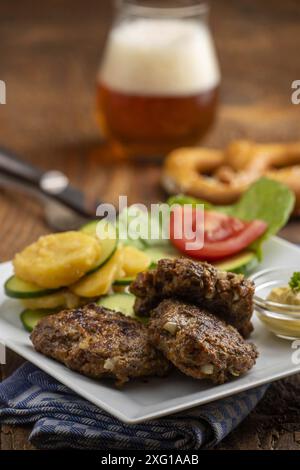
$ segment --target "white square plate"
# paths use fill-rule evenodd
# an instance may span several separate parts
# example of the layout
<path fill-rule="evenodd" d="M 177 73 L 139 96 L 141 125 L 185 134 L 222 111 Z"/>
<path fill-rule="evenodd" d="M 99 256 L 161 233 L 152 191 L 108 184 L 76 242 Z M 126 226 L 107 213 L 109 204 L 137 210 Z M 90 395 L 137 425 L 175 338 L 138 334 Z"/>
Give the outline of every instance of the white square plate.
<path fill-rule="evenodd" d="M 255 329 L 251 339 L 257 346 L 260 354 L 257 363 L 253 369 L 244 376 L 222 385 L 214 386 L 208 383 L 189 378 L 178 372 L 174 372 L 167 378 L 150 378 L 146 382 L 136 380 L 129 383 L 121 390 L 116 389 L 112 382 L 91 380 L 36 352 L 33 348 L 28 334 L 23 328 L 19 319 L 19 314 L 22 309 L 17 301 L 7 298 L 3 291 L 3 283 L 12 273 L 12 265 L 8 262 L 0 265 L 0 339 L 5 345 L 31 362 L 73 390 L 80 395 L 121 420 L 128 423 L 135 423 L 150 419 L 159 417 L 219 399 L 239 392 L 295 373 L 300 371 L 300 364 L 296 365 L 292 362 L 292 350 L 290 341 L 279 339 L 267 331 L 257 318 L 254 318 Z M 259 269 L 270 267 L 293 266 L 300 262 L 300 249 L 293 245 L 278 238 L 273 238 L 264 246 L 264 259 Z"/>

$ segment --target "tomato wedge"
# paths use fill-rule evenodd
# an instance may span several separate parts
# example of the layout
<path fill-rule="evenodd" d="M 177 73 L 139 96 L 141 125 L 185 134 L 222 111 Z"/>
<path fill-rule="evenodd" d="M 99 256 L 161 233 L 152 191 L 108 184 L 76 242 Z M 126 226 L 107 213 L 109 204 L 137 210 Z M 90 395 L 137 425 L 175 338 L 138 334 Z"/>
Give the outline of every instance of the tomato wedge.
<path fill-rule="evenodd" d="M 188 256 L 203 260 L 218 260 L 240 252 L 261 236 L 265 231 L 267 227 L 266 221 L 258 220 L 247 222 L 216 211 L 204 211 L 204 223 L 197 227 L 196 221 L 202 218 L 197 219 L 197 212 L 199 209 L 183 206 L 174 208 L 171 213 L 170 224 L 170 238 L 173 245 L 179 250 Z M 203 231 L 203 246 L 196 249 L 188 249 L 187 246 L 194 240 L 186 237 L 184 233 L 178 239 L 178 229 L 176 232 L 176 222 L 184 220 L 189 220 L 192 225 L 191 229 L 196 238 L 197 231 Z"/>

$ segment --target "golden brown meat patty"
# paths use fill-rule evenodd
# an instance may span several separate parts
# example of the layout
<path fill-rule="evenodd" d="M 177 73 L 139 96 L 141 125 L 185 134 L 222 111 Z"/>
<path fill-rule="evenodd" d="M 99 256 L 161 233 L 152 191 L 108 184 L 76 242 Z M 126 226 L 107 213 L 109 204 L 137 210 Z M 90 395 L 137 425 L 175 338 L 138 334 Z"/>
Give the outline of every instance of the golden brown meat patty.
<path fill-rule="evenodd" d="M 117 312 L 106 309 L 95 304 L 90 304 L 81 308 L 66 310 L 43 318 L 34 329 L 31 335 L 31 339 L 35 349 L 45 355 L 63 363 L 69 368 L 87 376 L 97 379 L 104 377 L 116 377 L 117 384 L 121 385 L 130 378 L 157 375 L 164 375 L 168 369 L 168 362 L 161 353 L 154 348 L 149 340 L 148 329 L 142 324 Z"/>
<path fill-rule="evenodd" d="M 164 298 L 177 298 L 207 309 L 230 324 L 237 328 L 244 337 L 248 337 L 252 330 L 251 318 L 253 311 L 253 304 L 254 286 L 253 282 L 245 279 L 243 275 L 220 271 L 211 264 L 184 258 L 176 259 L 161 259 L 155 269 L 139 274 L 131 285 L 130 290 L 137 298 L 135 304 L 135 312 L 139 315 L 149 315 L 151 310 L 159 304 Z"/>
<path fill-rule="evenodd" d="M 209 379 L 216 383 L 220 384 L 243 374 L 254 366 L 258 354 L 256 348 L 252 343 L 247 343 L 233 326 L 228 325 L 222 320 L 205 310 L 177 300 L 166 299 L 162 301 L 152 312 L 149 325 L 150 338 L 154 345 L 179 369 L 186 375 L 199 379 Z"/>

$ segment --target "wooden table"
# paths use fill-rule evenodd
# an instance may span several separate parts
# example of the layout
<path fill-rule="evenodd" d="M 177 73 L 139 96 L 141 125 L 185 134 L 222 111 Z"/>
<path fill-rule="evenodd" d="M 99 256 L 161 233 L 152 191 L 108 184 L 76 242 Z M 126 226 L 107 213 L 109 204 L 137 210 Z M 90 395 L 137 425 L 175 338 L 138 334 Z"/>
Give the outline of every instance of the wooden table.
<path fill-rule="evenodd" d="M 160 167 L 153 164 L 147 165 L 109 164 L 101 159 L 99 132 L 94 117 L 94 84 L 101 51 L 112 14 L 111 1 L 48 0 L 44 2 L 7 0 L 0 3 L 0 53 L 1 61 L 0 78 L 7 83 L 7 104 L 0 107 L 0 142 L 43 168 L 55 168 L 67 173 L 73 184 L 83 188 L 89 196 L 97 195 L 115 203 L 119 194 L 129 194 L 129 202 L 142 201 L 153 202 L 165 197 L 159 186 Z M 262 2 L 258 0 L 220 0 L 213 3 L 212 22 L 223 73 L 222 94 L 222 105 L 215 128 L 205 142 L 209 145 L 221 146 L 233 138 L 244 137 L 265 141 L 284 141 L 299 139 L 300 129 L 300 106 L 291 105 L 291 81 L 300 78 L 299 45 L 300 6 L 298 0 L 278 0 Z M 273 384 L 255 411 L 228 437 L 217 447 L 223 449 L 300 449 L 300 377 L 295 376 Z M 37 203 L 27 197 L 0 190 L 1 261 L 8 260 L 19 250 L 42 234 L 49 231 L 43 219 L 41 210 Z M 31 429 L 2 425 L 0 449 L 29 449 L 30 445 L 27 438 Z M 21 362 L 20 358 L 9 351 L 7 365 L 1 369 L 2 378 L 7 377 Z M 286 238 L 300 242 L 299 222 L 293 222 L 282 232 Z"/>

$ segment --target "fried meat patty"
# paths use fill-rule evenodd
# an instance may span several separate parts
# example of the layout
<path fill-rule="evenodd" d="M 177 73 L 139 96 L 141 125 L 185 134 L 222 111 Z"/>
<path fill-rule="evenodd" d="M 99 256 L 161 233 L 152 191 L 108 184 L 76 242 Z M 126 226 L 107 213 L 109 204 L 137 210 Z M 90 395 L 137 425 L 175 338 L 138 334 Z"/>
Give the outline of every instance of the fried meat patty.
<path fill-rule="evenodd" d="M 168 369 L 168 362 L 161 353 L 154 348 L 149 340 L 147 327 L 138 322 L 121 314 L 93 304 L 89 304 L 81 308 L 66 310 L 43 318 L 34 329 L 31 335 L 31 339 L 35 349 L 45 355 L 65 364 L 69 368 L 92 378 L 111 377 L 116 378 L 117 384 L 121 385 L 130 378 L 165 374 Z"/>
<path fill-rule="evenodd" d="M 209 379 L 216 383 L 220 384 L 244 373 L 253 367 L 258 354 L 255 346 L 245 341 L 235 328 L 227 324 L 219 318 L 203 309 L 176 300 L 166 299 L 161 302 L 152 312 L 149 325 L 150 338 L 154 345 L 180 370 L 185 374 L 197 379 Z"/>
<path fill-rule="evenodd" d="M 253 282 L 245 279 L 243 275 L 220 271 L 213 266 L 206 262 L 200 262 L 185 258 L 161 259 L 155 269 L 140 273 L 130 287 L 130 291 L 137 297 L 135 304 L 135 312 L 139 315 L 146 315 L 165 298 L 175 298 L 185 300 L 198 306 L 207 309 L 238 329 L 244 337 L 248 337 L 253 329 L 250 319 L 253 311 L 253 302 L 254 286 Z"/>

